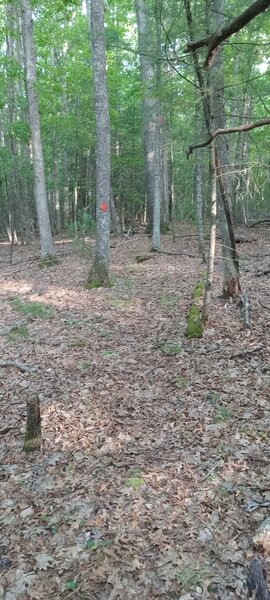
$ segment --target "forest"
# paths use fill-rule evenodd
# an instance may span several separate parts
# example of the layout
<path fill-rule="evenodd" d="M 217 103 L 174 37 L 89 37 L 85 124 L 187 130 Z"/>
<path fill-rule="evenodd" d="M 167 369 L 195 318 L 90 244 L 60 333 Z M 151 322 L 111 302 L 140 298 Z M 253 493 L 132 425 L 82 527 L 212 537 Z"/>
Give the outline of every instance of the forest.
<path fill-rule="evenodd" d="M 0 7 L 0 407 L 0 600 L 76 599 L 81 600 L 235 600 L 239 599 L 270 600 L 270 480 L 269 457 L 270 415 L 270 374 L 268 330 L 270 323 L 270 239 L 269 68 L 270 0 L 1 0 Z"/>

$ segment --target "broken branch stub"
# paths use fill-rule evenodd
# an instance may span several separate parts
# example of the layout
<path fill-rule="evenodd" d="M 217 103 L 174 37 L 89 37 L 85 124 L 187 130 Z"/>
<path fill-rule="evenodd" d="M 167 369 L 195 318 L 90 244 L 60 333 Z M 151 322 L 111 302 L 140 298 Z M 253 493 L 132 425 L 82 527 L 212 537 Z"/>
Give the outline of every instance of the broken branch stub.
<path fill-rule="evenodd" d="M 41 425 L 40 404 L 39 396 L 36 394 L 27 399 L 26 403 L 27 405 L 27 416 L 26 431 L 24 441 L 23 450 L 29 452 L 33 451 L 40 450 L 42 439 Z"/>

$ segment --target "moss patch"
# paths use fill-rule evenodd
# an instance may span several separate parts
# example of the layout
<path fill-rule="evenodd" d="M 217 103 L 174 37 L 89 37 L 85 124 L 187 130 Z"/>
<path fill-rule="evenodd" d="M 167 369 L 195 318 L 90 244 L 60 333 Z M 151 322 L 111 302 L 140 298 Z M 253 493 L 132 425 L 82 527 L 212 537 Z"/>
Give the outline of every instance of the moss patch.
<path fill-rule="evenodd" d="M 205 286 L 203 282 L 202 283 L 201 281 L 197 283 L 193 292 L 193 298 L 195 299 L 199 298 L 203 295 Z"/>
<path fill-rule="evenodd" d="M 135 475 L 126 479 L 126 484 L 129 488 L 130 487 L 135 490 L 139 489 L 143 484 L 144 486 L 144 479 L 141 477 L 137 475 Z"/>
<path fill-rule="evenodd" d="M 203 325 L 202 323 L 200 311 L 198 306 L 194 304 L 191 308 L 188 314 L 187 321 L 187 330 L 186 334 L 188 338 L 201 338 L 203 334 Z"/>
<path fill-rule="evenodd" d="M 39 302 L 24 302 L 19 298 L 17 297 L 12 300 L 12 306 L 15 310 L 21 314 L 35 318 L 39 317 L 44 318 L 50 318 L 54 316 L 56 311 Z"/>

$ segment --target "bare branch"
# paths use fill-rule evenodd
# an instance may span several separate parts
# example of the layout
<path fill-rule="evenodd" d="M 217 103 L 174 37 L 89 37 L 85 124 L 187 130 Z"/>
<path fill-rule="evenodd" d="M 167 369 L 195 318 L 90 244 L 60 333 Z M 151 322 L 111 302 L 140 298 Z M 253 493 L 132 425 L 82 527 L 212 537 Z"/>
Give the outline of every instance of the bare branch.
<path fill-rule="evenodd" d="M 233 133 L 250 131 L 251 130 L 266 125 L 270 125 L 270 118 L 266 118 L 255 122 L 239 126 L 222 129 L 222 128 L 218 129 L 211 133 L 209 138 L 205 141 L 196 145 L 192 145 L 188 148 L 187 153 L 187 158 L 192 153 L 194 149 L 205 147 L 209 145 L 218 135 L 223 135 Z"/>
<path fill-rule="evenodd" d="M 207 47 L 207 56 L 205 62 L 205 67 L 210 64 L 214 52 L 219 45 L 233 34 L 239 31 L 257 16 L 269 8 L 270 4 L 270 0 L 256 0 L 244 11 L 223 28 L 220 32 L 215 32 L 208 36 L 195 41 L 190 41 L 187 45 L 185 52 L 191 52 L 202 47 Z"/>

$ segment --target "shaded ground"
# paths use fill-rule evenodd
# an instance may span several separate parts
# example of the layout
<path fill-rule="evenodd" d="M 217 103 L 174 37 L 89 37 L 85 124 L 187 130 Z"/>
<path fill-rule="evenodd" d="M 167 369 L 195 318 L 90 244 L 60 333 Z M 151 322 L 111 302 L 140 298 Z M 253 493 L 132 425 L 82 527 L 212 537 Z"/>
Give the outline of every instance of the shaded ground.
<path fill-rule="evenodd" d="M 149 239 L 141 235 L 112 249 L 112 289 L 87 291 L 83 288 L 89 261 L 71 244 L 59 245 L 59 252 L 69 251 L 57 266 L 41 269 L 35 260 L 26 261 L 38 251 L 33 248 L 15 250 L 13 267 L 8 265 L 8 246 L 0 248 L 1 272 L 1 359 L 18 360 L 37 370 L 33 373 L 24 373 L 13 367 L 0 369 L 1 411 L 0 434 L 0 598 L 7 600 L 64 598 L 111 600 L 196 599 L 217 598 L 231 600 L 246 597 L 246 566 L 254 552 L 251 541 L 255 528 L 270 512 L 270 480 L 269 447 L 270 409 L 269 312 L 260 306 L 259 299 L 270 306 L 269 277 L 255 277 L 258 268 L 268 264 L 270 252 L 269 229 L 244 232 L 255 242 L 240 245 L 243 288 L 249 293 L 252 309 L 252 332 L 244 328 L 240 310 L 219 297 L 221 286 L 218 260 L 210 323 L 202 340 L 189 340 L 185 337 L 186 317 L 193 289 L 204 269 L 198 257 L 160 255 L 139 265 L 134 258 L 149 248 Z M 42 407 L 43 449 L 41 454 L 26 455 L 21 451 L 25 426 L 25 399 L 34 392 L 39 392 Z M 176 245 L 165 235 L 161 246 L 168 251 L 197 255 L 196 237 L 178 238 Z M 42 315 L 22 314 L 22 303 L 40 302 L 54 311 Z M 185 226 L 179 234 L 191 231 Z"/>

